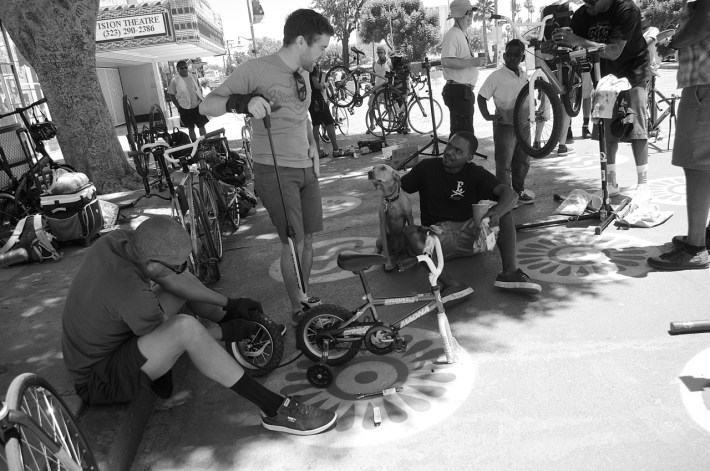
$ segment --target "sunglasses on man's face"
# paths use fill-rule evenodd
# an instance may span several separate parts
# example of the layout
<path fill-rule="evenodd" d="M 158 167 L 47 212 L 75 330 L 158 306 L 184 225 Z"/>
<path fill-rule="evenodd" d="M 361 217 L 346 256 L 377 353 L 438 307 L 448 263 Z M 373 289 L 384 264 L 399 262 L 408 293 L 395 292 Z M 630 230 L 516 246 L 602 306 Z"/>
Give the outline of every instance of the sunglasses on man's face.
<path fill-rule="evenodd" d="M 292 73 L 296 82 L 296 86 L 298 94 L 299 101 L 305 101 L 307 96 L 307 90 L 305 81 L 302 75 L 297 71 Z"/>
<path fill-rule="evenodd" d="M 186 269 L 188 264 L 188 262 L 186 261 L 179 265 L 171 265 L 158 260 L 152 260 L 151 258 L 150 262 L 152 262 L 160 264 L 174 272 L 175 274 L 179 274 L 183 273 Z"/>

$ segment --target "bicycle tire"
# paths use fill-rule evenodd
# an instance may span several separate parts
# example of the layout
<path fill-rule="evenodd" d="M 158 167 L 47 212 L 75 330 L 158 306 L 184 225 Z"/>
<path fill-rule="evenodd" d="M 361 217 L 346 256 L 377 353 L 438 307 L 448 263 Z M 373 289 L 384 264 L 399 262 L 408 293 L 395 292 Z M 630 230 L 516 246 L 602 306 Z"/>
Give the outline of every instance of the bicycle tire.
<path fill-rule="evenodd" d="M 580 113 L 582 102 L 582 77 L 577 66 L 573 66 L 566 71 L 565 84 L 565 89 L 568 92 L 561 95 L 561 100 L 566 112 L 570 118 L 576 117 Z"/>
<path fill-rule="evenodd" d="M 327 73 L 325 78 L 326 88 L 326 94 L 329 101 L 338 107 L 344 108 L 350 106 L 353 102 L 359 91 L 359 83 L 356 77 L 348 68 L 341 65 L 333 66 Z M 332 90 L 329 85 L 333 84 Z"/>
<path fill-rule="evenodd" d="M 192 202 L 190 203 L 191 223 L 191 237 L 193 245 L 193 252 L 195 259 L 196 277 L 206 284 L 210 284 L 219 281 L 220 277 L 220 273 L 218 265 L 218 259 L 208 221 L 205 209 L 200 197 L 199 191 L 193 187 L 192 190 Z"/>
<path fill-rule="evenodd" d="M 319 136 L 322 141 L 326 143 L 331 143 L 330 138 L 327 133 L 326 127 L 324 125 L 320 125 L 319 128 Z"/>
<path fill-rule="evenodd" d="M 79 427 L 76 419 L 58 393 L 46 380 L 32 373 L 25 373 L 16 377 L 9 386 L 6 401 L 8 408 L 22 411 L 32 418 L 34 422 L 50 436 L 61 444 L 63 449 L 72 460 L 83 469 L 99 470 L 98 465 L 84 435 Z M 10 435 L 5 446 L 8 469 L 13 470 L 36 469 L 32 466 L 41 463 L 41 469 L 66 469 L 56 456 L 33 434 L 27 434 L 22 426 L 16 425 L 19 433 Z"/>
<path fill-rule="evenodd" d="M 175 188 L 176 194 L 171 196 L 171 217 L 181 225 L 186 232 L 190 233 L 191 229 L 186 219 L 187 205 L 184 193 L 182 194 L 183 200 L 181 203 L 180 198 L 180 194 L 183 190 L 182 187 Z M 188 259 L 188 271 L 197 277 L 197 266 L 193 252 L 191 249 Z"/>
<path fill-rule="evenodd" d="M 438 130 L 443 120 L 443 115 L 441 106 L 436 100 L 430 97 L 420 97 L 411 101 L 408 108 L 407 115 L 408 124 L 411 129 L 420 134 L 429 134 L 433 133 L 434 127 L 431 123 L 435 123 L 436 129 Z M 431 108 L 432 102 L 434 109 L 434 120 L 431 116 Z"/>
<path fill-rule="evenodd" d="M 245 124 L 241 129 L 242 143 L 242 149 L 244 153 L 244 160 L 248 167 L 248 171 L 246 172 L 247 180 L 251 180 L 253 177 L 253 157 L 251 151 L 251 127 Z"/>
<path fill-rule="evenodd" d="M 353 313 L 340 306 L 329 304 L 321 304 L 306 311 L 298 324 L 296 331 L 297 346 L 307 358 L 315 362 L 320 362 L 322 358 L 322 351 L 317 338 L 319 330 L 336 327 L 352 317 Z M 344 343 L 347 347 L 339 349 L 337 343 L 329 347 L 329 355 L 326 363 L 330 365 L 341 365 L 346 363 L 356 356 L 360 348 L 362 340 Z"/>
<path fill-rule="evenodd" d="M 14 231 L 14 229 L 19 221 L 24 217 L 28 215 L 28 211 L 25 205 L 20 201 L 16 199 L 13 195 L 5 193 L 0 193 L 0 247 L 3 247 Z"/>
<path fill-rule="evenodd" d="M 149 114 L 149 128 L 150 142 L 154 144 L 158 138 L 162 138 L 167 141 L 168 128 L 164 113 L 158 104 L 155 104 L 151 106 Z"/>
<path fill-rule="evenodd" d="M 223 256 L 223 249 L 222 236 L 220 222 L 220 215 L 226 211 L 226 206 L 222 200 L 221 194 L 215 190 L 215 182 L 211 175 L 205 174 L 199 178 L 198 189 L 204 207 L 207 224 L 211 235 L 214 249 L 218 260 L 221 260 Z"/>
<path fill-rule="evenodd" d="M 535 130 L 531 129 L 528 112 L 529 86 L 524 86 L 517 97 L 514 109 L 514 130 L 518 144 L 527 155 L 536 158 L 544 157 L 552 151 L 560 140 L 562 132 L 562 120 L 563 106 L 557 94 L 552 86 L 543 80 L 537 79 L 534 84 L 534 88 L 537 92 L 536 95 L 541 99 L 535 98 L 536 109 L 535 116 Z M 539 148 L 534 146 L 535 141 L 539 141 Z"/>
<path fill-rule="evenodd" d="M 331 104 L 331 114 L 333 117 L 335 123 L 335 127 L 340 133 L 340 134 L 345 136 L 348 135 L 349 129 L 349 110 L 340 108 L 335 106 L 336 105 Z"/>
<path fill-rule="evenodd" d="M 371 108 L 374 112 L 374 116 L 375 124 L 386 132 L 394 132 L 403 128 L 407 121 L 406 100 L 400 92 L 391 87 L 384 87 L 376 92 L 373 98 Z"/>
<path fill-rule="evenodd" d="M 250 376 L 258 377 L 266 375 L 279 366 L 284 352 L 284 345 L 280 329 L 275 322 L 262 313 L 250 312 L 250 320 L 244 320 L 242 339 L 225 345 L 228 351 Z"/>
<path fill-rule="evenodd" d="M 127 138 L 131 151 L 139 151 L 144 143 L 143 134 L 138 132 L 137 123 L 133 109 L 130 100 L 127 95 L 123 95 L 123 104 L 125 123 L 127 131 Z"/>

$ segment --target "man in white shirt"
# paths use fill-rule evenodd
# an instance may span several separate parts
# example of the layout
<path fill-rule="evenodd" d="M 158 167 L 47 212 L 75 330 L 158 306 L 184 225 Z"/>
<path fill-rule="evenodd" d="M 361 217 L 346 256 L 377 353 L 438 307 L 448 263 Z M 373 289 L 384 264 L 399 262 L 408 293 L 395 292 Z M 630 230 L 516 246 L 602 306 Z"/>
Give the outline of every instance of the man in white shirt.
<path fill-rule="evenodd" d="M 442 59 L 443 75 L 446 82 L 442 94 L 445 105 L 449 108 L 450 116 L 450 135 L 463 131 L 473 132 L 473 119 L 475 98 L 473 92 L 478 76 L 478 69 L 484 62 L 483 58 L 474 57 L 466 31 L 471 26 L 474 12 L 477 8 L 472 5 L 469 0 L 453 0 L 450 5 L 450 14 L 448 19 L 454 19 L 454 25 L 444 36 L 442 43 Z"/>
<path fill-rule="evenodd" d="M 187 128 L 190 137 L 193 143 L 196 139 L 194 127 L 198 128 L 200 135 L 206 135 L 205 125 L 210 120 L 199 112 L 199 105 L 203 99 L 202 90 L 195 76 L 189 73 L 187 62 L 181 59 L 176 65 L 178 73 L 171 81 L 167 91 L 173 104 L 177 107 L 183 126 Z"/>

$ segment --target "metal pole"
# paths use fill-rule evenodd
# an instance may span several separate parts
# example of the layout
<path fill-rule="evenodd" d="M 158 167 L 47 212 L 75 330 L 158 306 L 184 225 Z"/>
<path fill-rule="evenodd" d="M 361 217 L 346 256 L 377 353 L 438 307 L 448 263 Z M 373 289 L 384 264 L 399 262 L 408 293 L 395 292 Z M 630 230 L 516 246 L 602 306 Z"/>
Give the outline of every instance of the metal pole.
<path fill-rule="evenodd" d="M 22 88 L 19 77 L 17 72 L 17 68 L 16 63 L 12 49 L 10 39 L 5 28 L 0 20 L 0 28 L 2 31 L 3 37 L 10 62 L 11 68 L 15 81 L 16 86 L 22 108 L 28 104 L 25 101 L 24 96 L 22 92 Z M 44 95 L 44 92 L 41 93 Z M 9 92 L 8 97 L 9 99 Z"/>
<path fill-rule="evenodd" d="M 257 57 L 257 53 L 255 39 L 253 24 L 253 19 L 250 2 L 252 0 L 246 0 L 248 12 L 249 22 L 251 31 L 252 41 L 252 50 L 251 52 L 253 53 L 254 57 Z"/>

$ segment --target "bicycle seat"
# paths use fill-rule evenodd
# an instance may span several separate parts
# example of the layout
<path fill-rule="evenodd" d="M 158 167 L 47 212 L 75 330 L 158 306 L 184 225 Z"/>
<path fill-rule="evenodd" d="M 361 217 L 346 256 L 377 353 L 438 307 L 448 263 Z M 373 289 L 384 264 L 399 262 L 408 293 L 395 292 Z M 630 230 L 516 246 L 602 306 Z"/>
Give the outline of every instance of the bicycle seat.
<path fill-rule="evenodd" d="M 351 47 L 351 51 L 359 55 L 365 55 L 365 53 L 364 52 L 360 50 L 355 47 Z"/>
<path fill-rule="evenodd" d="M 345 251 L 338 254 L 337 263 L 340 268 L 348 271 L 357 272 L 365 270 L 373 266 L 380 265 L 384 265 L 386 261 L 385 257 L 379 254 L 365 254 L 354 251 Z"/>

